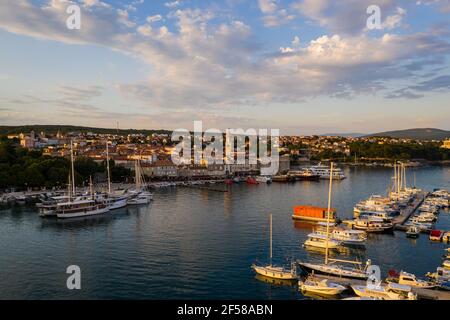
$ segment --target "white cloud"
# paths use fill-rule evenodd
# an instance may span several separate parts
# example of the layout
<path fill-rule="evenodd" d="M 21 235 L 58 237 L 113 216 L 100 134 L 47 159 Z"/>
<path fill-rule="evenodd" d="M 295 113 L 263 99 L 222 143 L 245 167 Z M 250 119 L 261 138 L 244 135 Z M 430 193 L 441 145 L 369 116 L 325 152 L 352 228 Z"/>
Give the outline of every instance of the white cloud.
<path fill-rule="evenodd" d="M 177 1 L 170 2 L 166 2 L 164 5 L 169 8 L 173 8 L 177 7 L 181 5 L 181 1 L 177 0 Z"/>
<path fill-rule="evenodd" d="M 273 13 L 277 10 L 277 5 L 275 1 L 273 0 L 258 0 L 258 4 L 261 11 L 261 12 L 266 14 Z"/>

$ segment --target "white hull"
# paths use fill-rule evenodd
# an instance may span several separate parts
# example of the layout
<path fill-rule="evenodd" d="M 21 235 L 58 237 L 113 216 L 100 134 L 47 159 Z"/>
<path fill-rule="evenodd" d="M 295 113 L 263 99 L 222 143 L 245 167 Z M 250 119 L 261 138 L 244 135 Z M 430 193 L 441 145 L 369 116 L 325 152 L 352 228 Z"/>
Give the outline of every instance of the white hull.
<path fill-rule="evenodd" d="M 109 205 L 108 209 L 110 210 L 114 210 L 122 208 L 126 206 L 127 204 L 127 199 L 120 199 L 122 200 L 115 201 L 110 205 Z"/>
<path fill-rule="evenodd" d="M 318 248 L 325 249 L 327 248 L 327 243 L 325 240 L 324 242 L 316 241 L 306 240 L 304 244 L 305 246 Z M 331 240 L 329 241 L 328 242 L 328 249 L 335 249 L 339 247 L 340 245 L 338 242 Z"/>
<path fill-rule="evenodd" d="M 297 279 L 297 277 L 294 272 L 290 271 L 287 271 L 282 268 L 277 267 L 267 266 L 266 267 L 253 265 L 252 267 L 255 271 L 258 274 L 266 277 L 283 280 L 293 280 Z"/>
<path fill-rule="evenodd" d="M 305 292 L 315 293 L 321 295 L 328 295 L 333 296 L 341 294 L 341 293 L 347 289 L 344 286 L 337 284 L 325 281 L 319 282 L 311 282 L 308 281 L 304 282 L 299 282 L 300 289 Z"/>
<path fill-rule="evenodd" d="M 89 216 L 107 213 L 109 210 L 109 208 L 99 208 L 101 209 L 97 209 L 88 211 L 69 213 L 57 213 L 57 217 L 60 218 L 72 218 Z"/>
<path fill-rule="evenodd" d="M 335 265 L 316 264 L 312 263 L 300 263 L 300 266 L 309 270 L 312 270 L 316 272 L 326 274 L 333 275 L 346 278 L 362 279 L 367 280 L 368 276 L 364 270 L 348 269 Z"/>

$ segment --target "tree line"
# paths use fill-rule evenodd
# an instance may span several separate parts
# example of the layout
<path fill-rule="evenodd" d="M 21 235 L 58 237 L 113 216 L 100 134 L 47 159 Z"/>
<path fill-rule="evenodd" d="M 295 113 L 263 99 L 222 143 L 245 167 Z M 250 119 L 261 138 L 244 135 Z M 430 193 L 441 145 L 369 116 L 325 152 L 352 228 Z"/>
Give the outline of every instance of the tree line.
<path fill-rule="evenodd" d="M 62 157 L 54 157 L 43 155 L 41 150 L 30 150 L 23 148 L 18 145 L 16 140 L 10 140 L 5 137 L 0 137 L 0 189 L 15 188 L 22 189 L 47 187 L 45 188 L 59 187 L 63 188 L 67 186 L 70 169 L 70 159 Z M 102 175 L 105 176 L 106 168 L 106 161 L 99 163 L 87 157 L 77 157 L 74 163 L 75 171 L 75 179 L 78 186 L 85 185 L 88 183 L 90 176 Z M 113 160 L 110 160 L 111 178 L 113 182 L 121 182 L 128 178 L 132 177 L 132 171 L 121 166 L 116 166 Z"/>

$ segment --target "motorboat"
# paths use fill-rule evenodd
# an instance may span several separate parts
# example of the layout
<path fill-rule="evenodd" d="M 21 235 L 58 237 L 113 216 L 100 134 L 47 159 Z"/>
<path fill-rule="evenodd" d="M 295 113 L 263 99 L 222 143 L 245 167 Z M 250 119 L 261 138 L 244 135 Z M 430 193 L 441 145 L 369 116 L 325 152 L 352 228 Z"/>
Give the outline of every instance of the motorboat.
<path fill-rule="evenodd" d="M 382 219 L 374 217 L 366 216 L 365 217 L 361 217 L 356 219 L 353 227 L 358 230 L 362 230 L 367 232 L 380 233 L 390 231 L 393 229 L 393 223 L 391 222 L 386 222 Z"/>
<path fill-rule="evenodd" d="M 426 275 L 426 277 L 437 282 L 446 282 L 450 281 L 450 270 L 442 267 L 439 267 L 435 270 L 437 271 L 432 273 L 430 272 L 429 271 Z"/>
<path fill-rule="evenodd" d="M 308 168 L 313 175 L 317 175 L 322 179 L 330 179 L 331 174 L 333 176 L 333 180 L 342 180 L 346 178 L 341 169 L 337 168 L 334 168 L 333 172 L 331 172 L 329 167 L 320 163 L 318 165 Z"/>
<path fill-rule="evenodd" d="M 352 285 L 351 287 L 356 294 L 361 297 L 378 298 L 385 300 L 417 300 L 417 296 L 412 290 L 410 286 L 401 285 L 393 283 L 389 283 L 388 285 L 384 286 L 374 286 L 374 287 L 358 285 Z"/>
<path fill-rule="evenodd" d="M 338 295 L 345 291 L 346 287 L 336 283 L 329 281 L 328 279 L 316 280 L 309 276 L 305 281 L 299 281 L 298 283 L 299 287 L 302 292 L 308 292 L 315 293 L 321 295 L 329 295 L 333 296 Z"/>
<path fill-rule="evenodd" d="M 402 271 L 395 277 L 390 277 L 385 280 L 389 283 L 397 283 L 401 285 L 406 285 L 411 287 L 427 289 L 435 288 L 436 284 L 420 279 L 419 279 L 413 274 L 403 271 Z"/>
<path fill-rule="evenodd" d="M 420 234 L 420 229 L 419 227 L 415 225 L 411 225 L 407 230 L 406 233 L 406 237 L 411 238 L 418 238 Z"/>
<path fill-rule="evenodd" d="M 327 236 L 319 233 L 311 233 L 307 236 L 308 238 L 304 243 L 305 246 L 307 246 L 325 249 L 327 248 L 332 249 L 338 248 L 340 246 L 340 242 L 339 242 L 335 240 L 330 237 L 327 238 Z"/>
<path fill-rule="evenodd" d="M 450 269 L 450 260 L 444 260 L 442 264 L 443 267 L 447 269 Z"/>

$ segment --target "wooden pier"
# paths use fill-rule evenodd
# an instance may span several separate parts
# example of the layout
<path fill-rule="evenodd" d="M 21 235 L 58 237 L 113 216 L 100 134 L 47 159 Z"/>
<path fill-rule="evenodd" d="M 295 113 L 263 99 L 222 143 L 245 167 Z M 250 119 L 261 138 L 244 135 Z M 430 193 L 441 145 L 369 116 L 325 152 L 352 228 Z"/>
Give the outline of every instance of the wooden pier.
<path fill-rule="evenodd" d="M 428 289 L 416 288 L 412 287 L 412 291 L 417 294 L 419 299 L 436 300 L 450 300 L 450 291 L 445 291 L 434 289 Z M 325 275 L 316 274 L 310 277 L 320 280 L 327 279 L 333 282 L 349 287 L 352 285 L 363 285 L 365 286 L 367 282 L 363 280 L 351 279 Z M 383 282 L 382 285 L 386 285 L 388 283 Z"/>

